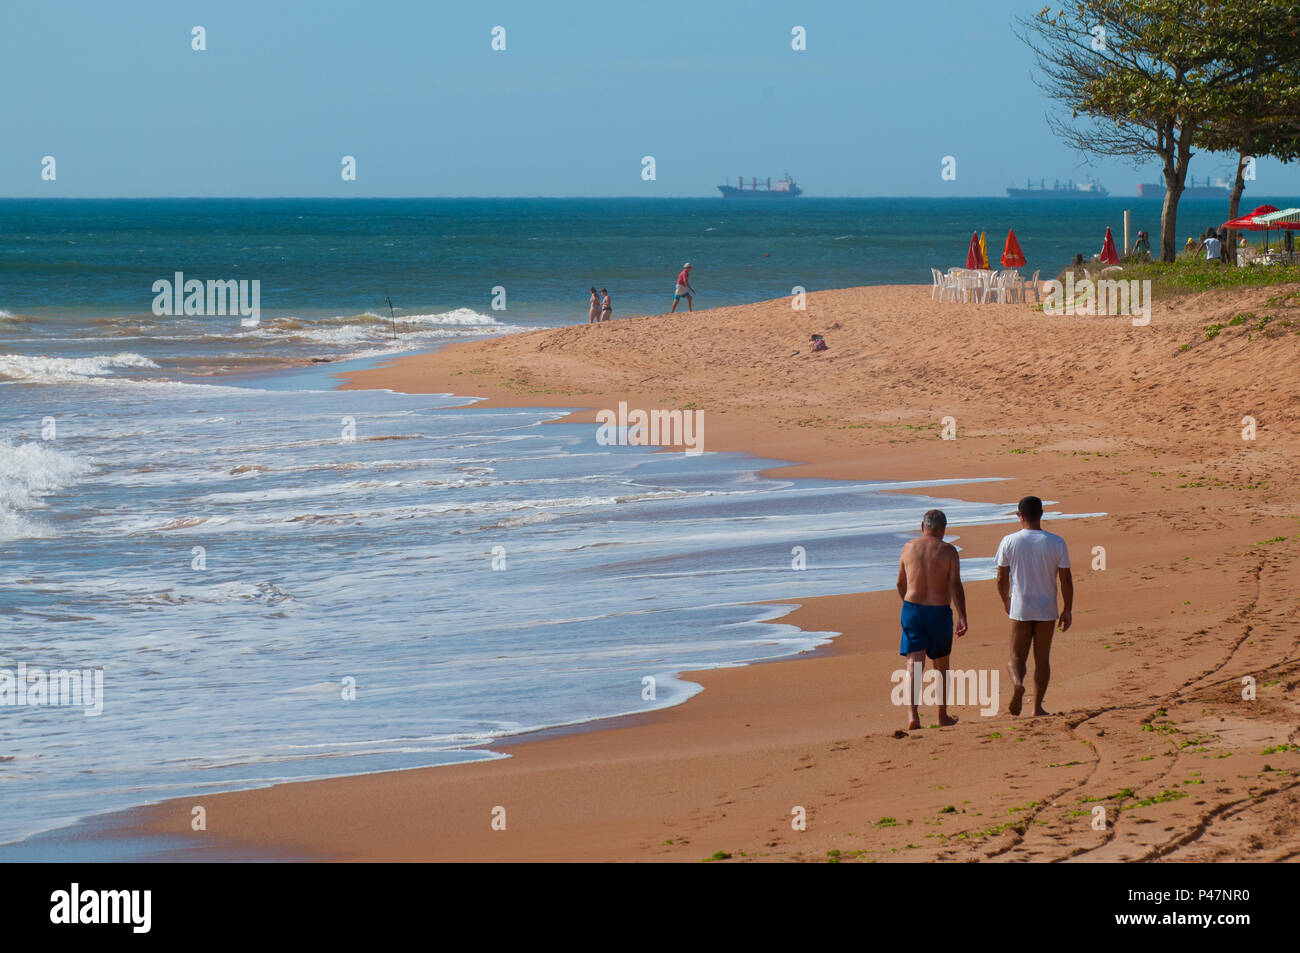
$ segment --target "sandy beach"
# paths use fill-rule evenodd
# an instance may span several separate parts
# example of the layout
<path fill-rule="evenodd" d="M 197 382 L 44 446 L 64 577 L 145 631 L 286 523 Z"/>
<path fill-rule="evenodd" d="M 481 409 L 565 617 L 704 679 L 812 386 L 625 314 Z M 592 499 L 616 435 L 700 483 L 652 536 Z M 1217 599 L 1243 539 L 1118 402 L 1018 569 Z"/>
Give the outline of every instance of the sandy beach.
<path fill-rule="evenodd" d="M 498 406 L 584 407 L 568 420 L 591 421 L 599 408 L 703 409 L 706 451 L 741 451 L 792 462 L 780 476 L 867 480 L 1007 479 L 944 488 L 949 496 L 1008 504 L 1032 492 L 1065 514 L 1106 514 L 1052 525 L 1069 542 L 1076 584 L 1074 627 L 1056 638 L 1048 718 L 1012 718 L 1002 705 L 994 716 L 964 707 L 955 727 L 935 729 L 933 708 L 923 709 L 923 729 L 904 733 L 905 711 L 891 704 L 891 673 L 898 668 L 898 596 L 894 591 L 806 598 L 783 622 L 844 633 L 829 647 L 804 657 L 686 675 L 705 690 L 679 707 L 493 746 L 512 757 L 491 762 L 324 780 L 166 802 L 132 816 L 142 831 L 331 860 L 564 861 L 1294 860 L 1300 857 L 1300 515 L 1296 492 L 1300 399 L 1295 384 L 1296 326 L 1283 326 L 1294 309 L 1265 303 L 1278 289 L 1210 293 L 1156 306 L 1148 328 L 1114 317 L 1048 317 L 1026 305 L 938 304 L 925 286 L 878 286 L 811 293 L 801 313 L 788 300 L 560 328 L 450 346 L 350 376 L 344 387 L 479 396 Z M 953 649 L 954 667 L 1000 670 L 1006 662 L 1009 625 L 991 582 L 968 583 L 970 631 Z M 991 556 L 1006 527 L 947 527 L 967 558 Z M 1266 333 L 1244 322 L 1207 339 L 1204 328 L 1242 312 L 1279 314 Z M 191 808 L 206 807 L 207 832 L 190 831 Z M 825 334 L 829 351 L 809 351 L 812 332 Z M 944 417 L 954 418 L 957 439 L 940 439 Z M 1247 415 L 1258 424 L 1254 440 L 1242 439 Z"/>

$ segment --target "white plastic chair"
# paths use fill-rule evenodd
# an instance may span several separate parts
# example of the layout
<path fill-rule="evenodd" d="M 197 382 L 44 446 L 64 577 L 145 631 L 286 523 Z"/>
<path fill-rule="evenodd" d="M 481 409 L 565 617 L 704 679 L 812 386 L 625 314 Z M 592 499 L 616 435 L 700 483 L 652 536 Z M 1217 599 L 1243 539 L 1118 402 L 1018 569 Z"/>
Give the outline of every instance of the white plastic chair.
<path fill-rule="evenodd" d="M 1027 298 L 1029 293 L 1034 294 L 1035 302 L 1041 304 L 1041 295 L 1039 281 L 1040 270 L 1036 270 L 1033 275 L 1032 279 L 1022 284 L 1021 299 L 1022 303 L 1027 303 Z"/>
<path fill-rule="evenodd" d="M 964 272 L 958 275 L 956 291 L 960 296 L 961 301 L 965 303 L 976 298 L 981 288 L 981 281 L 978 273 L 970 272 Z"/>
<path fill-rule="evenodd" d="M 944 275 L 944 293 L 950 302 L 957 303 L 957 296 L 961 294 L 962 286 L 962 275 L 955 272 Z"/>
<path fill-rule="evenodd" d="M 937 293 L 939 300 L 943 301 L 943 295 L 945 288 L 945 284 L 944 277 L 940 271 L 932 267 L 931 269 L 932 275 L 932 301 L 936 298 Z"/>
<path fill-rule="evenodd" d="M 1003 294 L 1001 299 L 1002 303 L 1016 303 L 1019 299 L 1020 286 L 1021 282 L 1020 277 L 1014 270 L 1009 270 L 1004 273 L 1002 280 L 1003 284 Z"/>
<path fill-rule="evenodd" d="M 1016 285 L 1018 276 L 1013 271 L 1007 271 L 996 275 L 986 292 L 984 300 L 987 301 L 990 296 L 994 296 L 999 303 L 1005 303 L 1016 300 Z"/>
<path fill-rule="evenodd" d="M 988 303 L 990 297 L 994 297 L 1001 303 L 1003 296 L 1003 291 L 1002 280 L 1000 276 L 997 272 L 991 272 L 983 280 L 983 287 L 981 303 Z"/>
<path fill-rule="evenodd" d="M 994 270 L 988 270 L 980 272 L 981 290 L 981 303 L 987 303 L 989 297 L 994 296 L 1001 300 L 1001 290 L 1000 277 L 998 272 Z"/>

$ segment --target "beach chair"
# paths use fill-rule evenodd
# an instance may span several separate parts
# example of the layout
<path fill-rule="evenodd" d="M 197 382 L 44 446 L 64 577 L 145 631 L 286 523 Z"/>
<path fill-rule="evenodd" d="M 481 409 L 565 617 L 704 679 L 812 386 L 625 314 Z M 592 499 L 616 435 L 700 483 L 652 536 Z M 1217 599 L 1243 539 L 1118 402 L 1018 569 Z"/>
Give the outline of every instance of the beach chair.
<path fill-rule="evenodd" d="M 1021 296 L 1022 303 L 1027 303 L 1027 298 L 1029 293 L 1033 293 L 1036 303 L 1041 304 L 1041 295 L 1039 283 L 1040 270 L 1036 270 L 1032 277 L 1029 281 L 1022 283 Z"/>
<path fill-rule="evenodd" d="M 943 276 L 944 286 L 944 295 L 948 301 L 957 302 L 960 291 L 960 275 L 954 272 L 948 274 Z"/>
<path fill-rule="evenodd" d="M 982 284 L 979 274 L 974 272 L 964 272 L 957 276 L 956 293 L 960 295 L 960 300 L 964 303 L 977 299 Z"/>
<path fill-rule="evenodd" d="M 936 299 L 936 293 L 939 300 L 942 302 L 946 288 L 946 283 L 943 275 L 939 270 L 931 267 L 932 277 L 932 300 Z"/>
<path fill-rule="evenodd" d="M 1023 296 L 1024 280 L 1017 270 L 1012 269 L 1006 273 L 1007 284 L 1006 297 L 1003 299 L 1012 303 L 1017 303 L 1023 301 Z"/>
<path fill-rule="evenodd" d="M 986 303 L 989 297 L 995 297 L 998 303 L 1015 302 L 1018 277 L 1013 271 L 1007 271 L 995 275 L 985 292 L 984 299 Z"/>
<path fill-rule="evenodd" d="M 1009 270 L 1004 275 L 1004 291 L 1003 302 L 1016 303 L 1021 300 L 1023 285 L 1023 279 L 1016 270 Z"/>
<path fill-rule="evenodd" d="M 990 272 L 983 280 L 981 303 L 988 303 L 990 297 L 994 297 L 1000 303 L 1003 301 L 1004 289 L 1001 276 L 996 272 Z"/>
<path fill-rule="evenodd" d="M 1003 296 L 1003 287 L 1001 275 L 996 271 L 991 270 L 981 273 L 981 303 L 987 303 L 990 297 L 994 297 L 1001 303 Z"/>

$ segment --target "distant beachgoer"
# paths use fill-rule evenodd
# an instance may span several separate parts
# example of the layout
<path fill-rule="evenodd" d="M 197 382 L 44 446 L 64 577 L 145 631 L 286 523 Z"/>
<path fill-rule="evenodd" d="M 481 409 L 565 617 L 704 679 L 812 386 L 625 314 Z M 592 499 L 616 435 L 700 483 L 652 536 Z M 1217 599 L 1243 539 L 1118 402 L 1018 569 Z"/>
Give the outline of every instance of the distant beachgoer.
<path fill-rule="evenodd" d="M 1185 244 L 1185 252 L 1193 252 L 1196 248 L 1196 242 L 1194 238 L 1189 236 Z"/>
<path fill-rule="evenodd" d="M 1150 242 L 1148 234 L 1144 231 L 1139 231 L 1137 237 L 1133 250 L 1136 253 L 1150 255 Z"/>
<path fill-rule="evenodd" d="M 688 311 L 694 310 L 692 305 L 694 290 L 690 283 L 690 274 L 692 267 L 691 263 L 687 262 L 677 277 L 675 296 L 670 312 L 674 314 L 679 301 L 683 298 L 687 300 Z"/>
<path fill-rule="evenodd" d="M 596 288 L 593 285 L 590 289 L 589 323 L 595 323 L 600 320 L 601 308 L 600 296 Z"/>
<path fill-rule="evenodd" d="M 1014 689 L 1007 710 L 1016 716 L 1021 713 L 1028 654 L 1032 646 L 1035 661 L 1034 684 L 1034 715 L 1046 715 L 1043 704 L 1050 677 L 1050 653 L 1053 634 L 1059 617 L 1061 631 L 1068 631 L 1072 623 L 1073 585 L 1067 546 L 1062 538 L 1041 528 L 1043 505 L 1039 497 L 1027 496 L 1019 501 L 1018 512 L 1022 529 L 1003 538 L 997 550 L 997 588 L 1005 609 L 1011 620 L 1011 652 L 1008 667 Z M 1058 578 L 1064 603 L 1058 617 L 1057 598 Z"/>
<path fill-rule="evenodd" d="M 812 348 L 812 352 L 823 351 L 829 349 L 822 335 L 818 334 L 811 334 Z"/>
<path fill-rule="evenodd" d="M 1218 237 L 1210 230 L 1202 241 L 1200 247 L 1204 249 L 1206 261 L 1220 261 L 1222 249 L 1221 243 Z"/>
<path fill-rule="evenodd" d="M 601 299 L 601 308 L 600 321 L 608 321 L 612 316 L 612 303 L 609 294 L 605 288 L 600 289 Z"/>
<path fill-rule="evenodd" d="M 947 517 L 941 510 L 933 509 L 924 514 L 919 537 L 906 543 L 900 556 L 897 589 L 903 601 L 900 617 L 901 631 L 900 653 L 907 661 L 908 730 L 920 729 L 918 705 L 919 677 L 926 657 L 931 658 L 933 669 L 940 674 L 939 687 L 938 722 L 942 726 L 955 724 L 958 719 L 947 714 L 947 673 L 954 634 L 954 607 L 956 611 L 955 635 L 961 638 L 967 631 L 965 594 L 960 578 L 959 556 L 955 547 L 943 541 Z"/>

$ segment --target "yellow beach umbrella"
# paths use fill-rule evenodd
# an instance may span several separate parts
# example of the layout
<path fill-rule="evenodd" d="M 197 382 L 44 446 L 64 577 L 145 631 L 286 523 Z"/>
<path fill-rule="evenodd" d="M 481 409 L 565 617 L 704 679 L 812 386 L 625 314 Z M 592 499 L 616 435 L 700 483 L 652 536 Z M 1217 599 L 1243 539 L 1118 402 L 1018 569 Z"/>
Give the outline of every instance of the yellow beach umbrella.
<path fill-rule="evenodd" d="M 989 269 L 990 265 L 987 250 L 987 239 L 985 231 L 980 233 L 979 250 L 982 269 Z"/>

